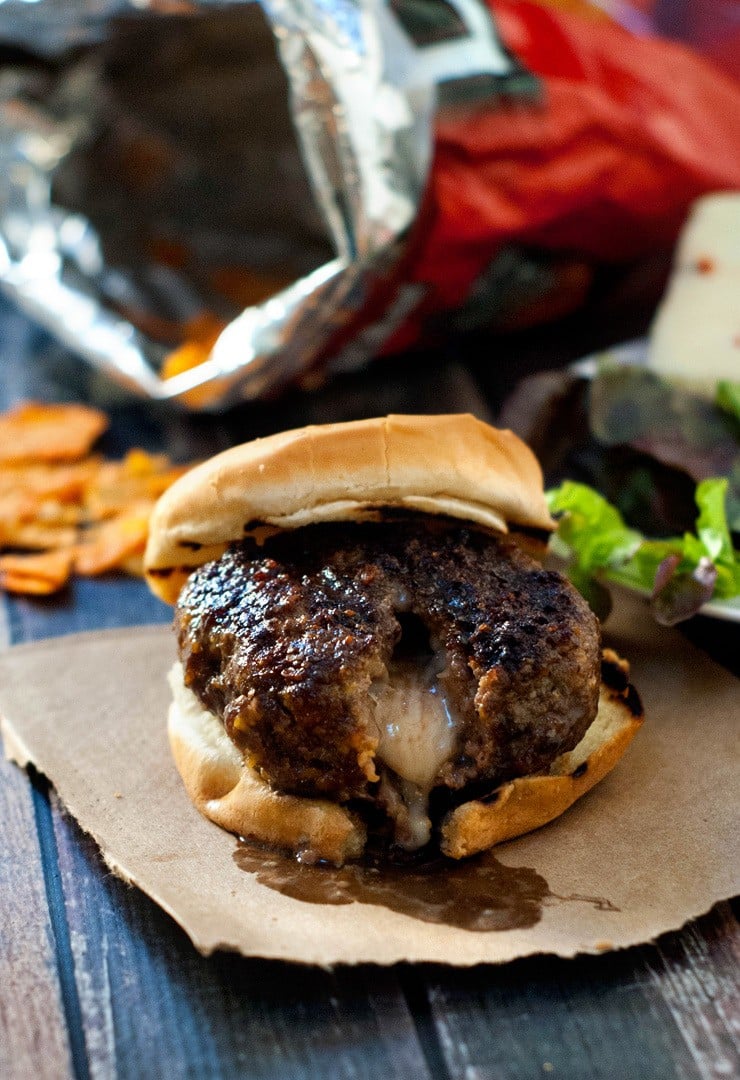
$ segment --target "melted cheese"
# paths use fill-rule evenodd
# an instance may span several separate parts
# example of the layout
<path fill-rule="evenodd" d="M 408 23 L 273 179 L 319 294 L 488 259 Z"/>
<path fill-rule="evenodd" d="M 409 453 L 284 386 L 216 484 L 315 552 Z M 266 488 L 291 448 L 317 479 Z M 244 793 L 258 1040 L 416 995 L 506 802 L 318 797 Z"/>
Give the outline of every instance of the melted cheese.
<path fill-rule="evenodd" d="M 431 673 L 420 670 L 414 662 L 390 664 L 388 682 L 373 685 L 373 696 L 376 701 L 375 721 L 380 736 L 376 756 L 388 765 L 396 774 L 428 791 L 440 767 L 452 753 L 454 742 L 454 722 L 442 689 Z"/>
<path fill-rule="evenodd" d="M 440 683 L 436 679 L 433 663 L 425 669 L 412 661 L 390 663 L 387 682 L 375 683 L 371 692 L 376 702 L 375 722 L 378 733 L 377 759 L 387 765 L 403 782 L 398 790 L 408 811 L 408 821 L 413 841 L 403 846 L 421 847 L 429 840 L 431 827 L 427 812 L 429 792 L 441 767 L 452 754 L 455 743 L 455 721 Z"/>

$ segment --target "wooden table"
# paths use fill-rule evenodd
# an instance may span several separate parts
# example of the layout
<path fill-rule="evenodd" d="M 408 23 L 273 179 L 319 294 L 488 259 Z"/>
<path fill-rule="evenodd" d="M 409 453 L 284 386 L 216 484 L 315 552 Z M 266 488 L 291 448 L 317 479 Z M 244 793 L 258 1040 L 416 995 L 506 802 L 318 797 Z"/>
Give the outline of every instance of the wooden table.
<path fill-rule="evenodd" d="M 720 904 L 708 915 L 654 945 L 569 962 L 545 957 L 463 971 L 428 965 L 325 971 L 223 955 L 202 959 L 173 922 L 146 897 L 107 873 L 93 844 L 63 812 L 45 780 L 1 762 L 0 784 L 0 1078 L 213 1077 L 306 1078 L 457 1078 L 461 1080 L 511 1080 L 551 1075 L 572 1080 L 738 1076 L 738 927 L 730 904 Z M 113 424 L 101 448 L 112 457 L 135 445 L 164 450 L 183 460 L 213 452 L 234 442 L 294 424 L 356 417 L 388 411 L 490 411 L 494 378 L 476 382 L 467 363 L 455 360 L 394 364 L 342 380 L 308 397 L 293 393 L 279 403 L 239 409 L 221 418 L 191 417 L 128 399 L 83 367 L 4 302 L 0 306 L 0 409 L 25 396 L 51 400 L 96 400 L 109 410 Z M 170 620 L 170 613 L 137 579 L 78 580 L 63 600 L 0 599 L 0 647 L 87 629 Z M 726 638 L 705 620 L 694 620 L 693 639 L 729 656 Z"/>

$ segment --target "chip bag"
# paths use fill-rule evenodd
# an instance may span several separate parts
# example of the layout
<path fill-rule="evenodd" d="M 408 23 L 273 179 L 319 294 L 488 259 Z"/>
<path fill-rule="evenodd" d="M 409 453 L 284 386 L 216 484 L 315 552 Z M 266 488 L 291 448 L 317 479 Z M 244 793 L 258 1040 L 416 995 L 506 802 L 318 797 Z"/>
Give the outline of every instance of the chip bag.
<path fill-rule="evenodd" d="M 8 258 L 0 267 L 4 290 L 88 360 L 142 395 L 211 411 L 273 393 L 286 385 L 361 366 L 374 356 L 441 341 L 459 329 L 523 327 L 560 316 L 583 304 L 599 266 L 631 263 L 670 248 L 691 203 L 705 192 L 740 188 L 740 85 L 683 45 L 629 30 L 582 0 L 539 4 L 526 0 L 361 0 L 339 5 L 290 0 L 268 5 L 172 5 L 167 13 L 123 2 L 90 13 L 79 53 L 70 48 L 83 27 L 67 22 L 61 40 L 38 33 L 51 0 L 38 0 L 19 45 L 54 52 L 56 74 L 45 98 L 34 70 L 21 108 L 17 80 L 11 81 L 2 128 L 11 161 L 42 140 L 49 152 L 6 172 L 4 184 L 29 186 L 0 193 L 0 239 L 6 239 Z M 59 259 L 27 260 L 21 208 L 30 191 L 51 191 L 50 232 L 64 248 Z M 29 210 L 29 238 L 44 213 L 37 200 Z M 80 304 L 79 274 L 88 275 Z"/>

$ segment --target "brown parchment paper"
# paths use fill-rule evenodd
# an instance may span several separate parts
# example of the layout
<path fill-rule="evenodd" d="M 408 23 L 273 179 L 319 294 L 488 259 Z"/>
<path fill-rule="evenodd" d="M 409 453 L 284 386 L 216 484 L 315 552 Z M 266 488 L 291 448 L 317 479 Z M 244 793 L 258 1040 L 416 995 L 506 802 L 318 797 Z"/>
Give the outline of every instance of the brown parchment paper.
<path fill-rule="evenodd" d="M 632 662 L 633 678 L 643 697 L 648 720 L 616 770 L 554 824 L 496 849 L 500 862 L 537 870 L 557 897 L 546 904 L 541 921 L 529 929 L 479 933 L 423 922 L 385 908 L 354 903 L 346 906 L 315 905 L 295 900 L 261 885 L 233 862 L 236 839 L 201 817 L 187 799 L 169 755 L 164 727 L 169 696 L 164 676 L 175 654 L 168 628 L 144 628 L 80 635 L 11 649 L 0 656 L 0 708 L 6 753 L 21 766 L 31 762 L 50 778 L 69 811 L 98 842 L 109 868 L 147 893 L 177 920 L 203 954 L 222 947 L 248 955 L 327 965 L 364 962 L 433 961 L 459 965 L 504 961 L 538 952 L 568 956 L 649 941 L 738 892 L 740 853 L 737 807 L 740 776 L 737 728 L 740 682 L 687 643 L 678 632 L 655 627 L 640 603 L 627 597 L 610 621 L 608 639 Z M 611 907 L 572 899 L 580 896 L 605 898 Z"/>

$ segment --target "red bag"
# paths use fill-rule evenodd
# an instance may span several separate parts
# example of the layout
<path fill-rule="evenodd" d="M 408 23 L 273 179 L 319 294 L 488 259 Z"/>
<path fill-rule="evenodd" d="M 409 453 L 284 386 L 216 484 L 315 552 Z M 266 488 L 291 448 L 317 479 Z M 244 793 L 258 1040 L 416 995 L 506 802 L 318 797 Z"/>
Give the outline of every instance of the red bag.
<path fill-rule="evenodd" d="M 671 246 L 693 200 L 712 190 L 740 188 L 740 86 L 684 46 L 657 38 L 637 37 L 610 20 L 592 18 L 522 0 L 489 0 L 505 43 L 544 84 L 541 104 L 485 104 L 464 114 L 443 114 L 437 125 L 436 155 L 425 204 L 401 272 L 379 290 L 365 314 L 385 312 L 385 324 L 372 330 L 387 352 L 419 343 L 439 322 L 439 312 L 464 305 L 503 247 L 517 245 L 591 263 L 630 262 Z M 409 318 L 404 312 L 417 304 Z"/>

